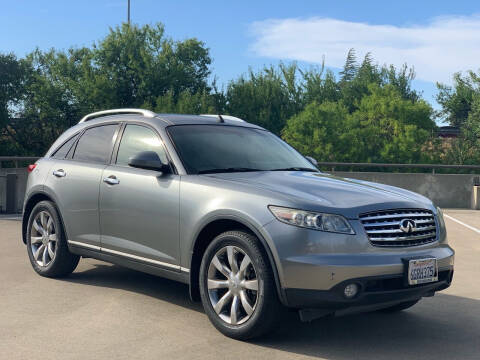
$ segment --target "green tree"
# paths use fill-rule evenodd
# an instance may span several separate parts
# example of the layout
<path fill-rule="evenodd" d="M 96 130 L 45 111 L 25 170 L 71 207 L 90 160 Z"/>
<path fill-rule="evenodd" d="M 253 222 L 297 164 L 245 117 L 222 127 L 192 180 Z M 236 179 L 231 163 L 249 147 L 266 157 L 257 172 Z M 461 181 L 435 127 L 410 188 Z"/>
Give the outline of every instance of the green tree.
<path fill-rule="evenodd" d="M 472 105 L 475 100 L 480 97 L 480 77 L 472 71 L 469 71 L 464 77 L 460 72 L 453 75 L 453 86 L 449 86 L 439 83 L 437 85 L 439 92 L 436 98 L 442 109 L 439 115 L 453 126 L 462 127 L 468 119 L 469 114 L 472 109 Z"/>
<path fill-rule="evenodd" d="M 363 97 L 358 105 L 358 109 L 350 113 L 348 107 L 344 105 L 342 100 L 338 102 L 312 103 L 306 106 L 305 110 L 289 119 L 283 133 L 283 138 L 297 148 L 306 155 L 311 155 L 322 161 L 385 162 L 402 162 L 411 163 L 421 161 L 424 155 L 423 148 L 430 138 L 435 125 L 432 119 L 432 110 L 429 104 L 422 100 L 415 102 L 403 98 L 400 92 L 392 85 L 381 86 L 372 83 L 368 88 L 369 95 Z"/>
<path fill-rule="evenodd" d="M 341 72 L 340 71 L 340 76 L 341 82 L 348 82 L 353 80 L 357 73 L 357 61 L 355 49 L 351 48 L 348 52 L 345 64 Z"/>
<path fill-rule="evenodd" d="M 278 68 L 272 66 L 264 69 L 256 73 L 250 70 L 247 76 L 242 76 L 228 85 L 226 93 L 226 110 L 229 114 L 243 118 L 250 122 L 257 124 L 279 134 L 285 125 L 287 119 L 296 113 L 303 107 L 302 95 L 302 90 L 297 81 L 298 73 L 298 68 L 296 64 L 286 65 L 281 63 Z"/>
<path fill-rule="evenodd" d="M 343 152 L 348 146 L 348 144 L 343 144 L 342 134 L 345 130 L 344 127 L 347 122 L 348 110 L 341 102 L 328 102 L 319 103 L 314 101 L 306 106 L 304 110 L 298 114 L 290 118 L 282 132 L 283 139 L 293 146 L 304 155 L 309 155 L 314 157 L 320 161 L 339 161 L 343 160 Z"/>
<path fill-rule="evenodd" d="M 45 52 L 36 49 L 23 60 L 29 71 L 21 91 L 22 100 L 16 107 L 18 120 L 9 119 L 3 130 L 13 143 L 17 144 L 22 153 L 37 155 L 42 154 L 60 133 L 77 122 L 86 113 L 110 108 L 147 106 L 154 109 L 162 105 L 157 106 L 156 101 L 172 95 L 175 106 L 180 110 L 210 109 L 208 95 L 212 90 L 208 83 L 211 59 L 208 50 L 203 43 L 195 39 L 175 41 L 165 36 L 163 24 L 138 26 L 125 24 L 110 30 L 106 37 L 90 48 L 85 47 L 63 51 L 50 50 Z M 213 94 L 212 104 L 220 106 L 222 98 Z M 15 72 L 6 70 L 10 75 Z"/>

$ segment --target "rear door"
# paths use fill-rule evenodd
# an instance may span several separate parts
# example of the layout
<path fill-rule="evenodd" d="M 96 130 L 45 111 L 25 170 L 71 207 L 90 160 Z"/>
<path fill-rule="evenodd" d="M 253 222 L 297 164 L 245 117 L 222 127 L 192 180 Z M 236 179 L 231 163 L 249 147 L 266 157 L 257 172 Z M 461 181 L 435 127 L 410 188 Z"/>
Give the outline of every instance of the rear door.
<path fill-rule="evenodd" d="M 68 240 L 91 246 L 100 246 L 99 210 L 98 204 L 100 183 L 103 170 L 110 161 L 116 136 L 119 129 L 119 124 L 108 124 L 89 128 L 79 135 L 77 142 L 71 147 L 66 156 L 61 152 L 67 150 L 59 148 L 56 161 L 47 179 L 46 186 L 50 187 L 55 195 L 56 201 L 64 221 Z"/>
<path fill-rule="evenodd" d="M 102 250 L 108 252 L 175 270 L 179 270 L 179 189 L 180 177 L 175 174 L 163 174 L 157 171 L 133 168 L 128 165 L 129 158 L 139 152 L 146 151 L 156 151 L 163 163 L 168 163 L 165 147 L 159 135 L 152 128 L 138 124 L 126 124 L 118 149 L 118 154 L 110 166 L 106 167 L 103 173 L 100 189 L 100 217 Z"/>

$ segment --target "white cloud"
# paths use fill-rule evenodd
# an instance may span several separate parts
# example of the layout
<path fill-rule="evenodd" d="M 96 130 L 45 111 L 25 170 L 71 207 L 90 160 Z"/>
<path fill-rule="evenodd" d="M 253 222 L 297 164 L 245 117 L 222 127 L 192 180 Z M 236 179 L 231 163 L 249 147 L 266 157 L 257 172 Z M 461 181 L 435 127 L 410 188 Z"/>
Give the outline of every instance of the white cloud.
<path fill-rule="evenodd" d="M 298 60 L 316 63 L 321 63 L 324 55 L 326 66 L 343 67 L 348 49 L 355 48 L 358 58 L 363 57 L 367 52 L 371 52 L 376 61 L 382 63 L 400 65 L 406 63 L 410 66 L 414 66 L 418 79 L 429 81 L 451 82 L 451 77 L 454 72 L 480 68 L 480 14 L 467 17 L 447 17 L 435 18 L 425 25 L 410 25 L 401 27 L 389 25 L 373 25 L 366 23 L 351 22 L 328 18 L 299 18 L 267 20 L 253 23 L 251 28 L 255 41 L 251 48 L 256 55 L 280 59 Z"/>

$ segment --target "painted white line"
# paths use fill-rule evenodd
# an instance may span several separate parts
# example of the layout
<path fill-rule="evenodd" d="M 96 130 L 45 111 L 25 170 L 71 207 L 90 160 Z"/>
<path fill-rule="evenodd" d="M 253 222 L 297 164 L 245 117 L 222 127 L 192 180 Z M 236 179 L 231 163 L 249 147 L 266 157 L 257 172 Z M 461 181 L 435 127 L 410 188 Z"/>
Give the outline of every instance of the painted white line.
<path fill-rule="evenodd" d="M 480 234 L 480 230 L 474 227 L 464 223 L 461 221 L 446 214 L 444 214 L 444 218 L 445 217 L 453 221 L 458 223 L 459 224 L 464 226 L 471 230 L 476 232 Z"/>

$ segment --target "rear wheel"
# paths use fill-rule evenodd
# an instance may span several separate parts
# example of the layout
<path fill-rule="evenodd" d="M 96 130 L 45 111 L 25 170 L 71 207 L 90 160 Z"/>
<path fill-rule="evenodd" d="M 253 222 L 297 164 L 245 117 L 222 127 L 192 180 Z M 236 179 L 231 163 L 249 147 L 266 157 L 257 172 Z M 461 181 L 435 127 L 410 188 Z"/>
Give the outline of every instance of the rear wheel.
<path fill-rule="evenodd" d="M 67 275 L 74 271 L 79 261 L 79 256 L 72 254 L 68 249 L 64 231 L 58 212 L 52 202 L 48 201 L 41 201 L 35 206 L 30 214 L 27 229 L 27 249 L 30 261 L 35 271 L 40 275 L 48 277 L 59 277 Z"/>
<path fill-rule="evenodd" d="M 217 329 L 225 335 L 237 339 L 244 340 L 262 335 L 271 330 L 279 317 L 279 312 L 282 308 L 277 296 L 272 270 L 269 265 L 268 260 L 258 244 L 258 239 L 251 234 L 241 231 L 230 231 L 217 236 L 208 247 L 203 256 L 200 272 L 200 292 L 203 306 L 210 320 Z"/>
<path fill-rule="evenodd" d="M 419 299 L 411 301 L 409 301 L 400 303 L 390 307 L 379 310 L 380 311 L 386 313 L 392 313 L 402 311 L 407 309 L 413 306 L 419 302 L 421 300 Z"/>

